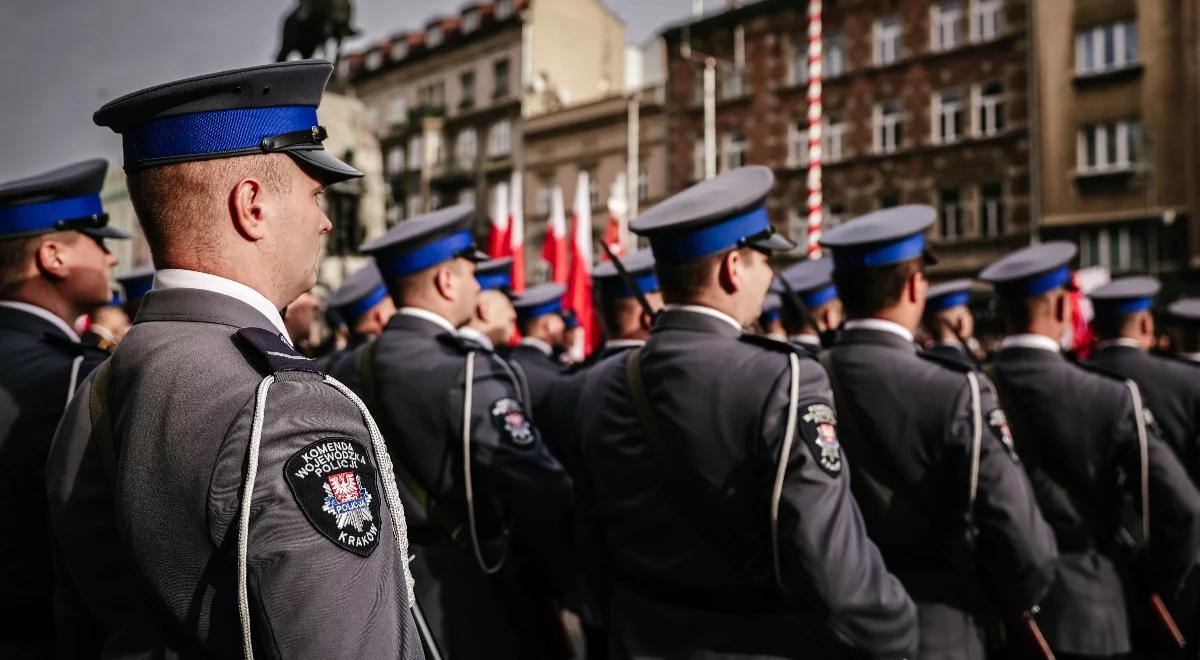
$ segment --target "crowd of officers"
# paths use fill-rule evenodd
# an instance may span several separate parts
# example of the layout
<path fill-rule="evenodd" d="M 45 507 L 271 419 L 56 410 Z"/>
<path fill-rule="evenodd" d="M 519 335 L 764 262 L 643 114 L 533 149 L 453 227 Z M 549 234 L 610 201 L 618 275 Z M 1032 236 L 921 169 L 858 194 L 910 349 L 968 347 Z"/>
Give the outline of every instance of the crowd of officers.
<path fill-rule="evenodd" d="M 796 245 L 772 229 L 764 203 L 774 178 L 763 166 L 737 169 L 687 189 L 641 214 L 630 226 L 651 247 L 596 267 L 593 292 L 605 340 L 583 363 L 563 363 L 573 322 L 556 283 L 512 293 L 509 260 L 489 260 L 474 247 L 472 206 L 457 206 L 410 219 L 360 247 L 373 263 L 350 276 L 326 301 L 348 329 L 345 347 L 314 359 L 298 350 L 290 318 L 308 315 L 321 234 L 331 228 L 318 203 L 323 187 L 361 174 L 325 151 L 315 113 L 331 66 L 307 60 L 224 72 L 143 89 L 106 104 L 94 120 L 122 135 L 129 191 L 158 270 L 133 272 L 121 282 L 132 328 L 94 313 L 109 302 L 110 241 L 127 237 L 108 225 L 98 194 L 107 164 L 94 160 L 0 186 L 0 464 L 9 495 L 0 518 L 0 657 L 329 657 L 559 660 L 569 658 L 1183 658 L 1200 643 L 1200 367 L 1193 342 L 1171 356 L 1157 351 L 1153 278 L 1125 278 L 1091 292 L 1097 351 L 1083 363 L 1061 349 L 1072 320 L 1072 244 L 1046 243 L 1009 254 L 971 280 L 930 287 L 924 269 L 936 259 L 924 243 L 934 209 L 906 205 L 853 219 L 821 237 L 827 256 L 773 272 L 769 258 Z M 984 282 L 991 286 L 1004 337 L 984 356 L 975 338 L 968 301 Z M 1169 309 L 1185 343 L 1200 340 L 1200 300 L 1179 300 Z M 81 338 L 70 322 L 91 312 L 94 327 Z"/>

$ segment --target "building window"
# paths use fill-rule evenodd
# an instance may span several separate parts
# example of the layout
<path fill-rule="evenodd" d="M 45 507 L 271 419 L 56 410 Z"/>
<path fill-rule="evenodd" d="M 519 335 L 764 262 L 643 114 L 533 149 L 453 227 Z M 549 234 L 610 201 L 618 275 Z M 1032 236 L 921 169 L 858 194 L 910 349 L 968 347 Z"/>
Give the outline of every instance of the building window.
<path fill-rule="evenodd" d="M 949 144 L 958 141 L 963 133 L 965 112 L 962 92 L 955 90 L 948 90 L 935 93 L 932 98 L 932 111 L 931 115 L 933 120 L 932 135 L 934 144 Z"/>
<path fill-rule="evenodd" d="M 1147 266 L 1149 259 L 1146 231 L 1145 227 L 1137 227 L 1127 225 L 1084 230 L 1079 237 L 1080 253 L 1080 265 L 1084 267 L 1095 266 L 1106 268 L 1114 273 L 1144 270 Z"/>
<path fill-rule="evenodd" d="M 745 164 L 745 160 L 746 142 L 743 134 L 724 134 L 722 142 L 722 172 L 741 167 Z"/>
<path fill-rule="evenodd" d="M 745 94 L 745 69 L 737 67 L 719 70 L 721 75 L 720 94 L 721 99 L 732 99 L 739 98 Z"/>
<path fill-rule="evenodd" d="M 507 59 L 501 59 L 494 62 L 493 67 L 494 98 L 501 98 L 507 96 L 510 92 L 510 61 Z"/>
<path fill-rule="evenodd" d="M 808 70 L 807 35 L 803 35 L 793 39 L 791 46 L 791 57 L 790 61 L 788 83 L 792 85 L 801 85 L 807 83 L 808 79 Z"/>
<path fill-rule="evenodd" d="M 538 178 L 537 189 L 534 212 L 538 215 L 548 215 L 551 210 L 551 203 L 553 191 L 552 179 L 550 175 L 545 175 Z"/>
<path fill-rule="evenodd" d="M 894 15 L 875 20 L 873 24 L 873 64 L 878 65 L 886 65 L 891 64 L 899 60 L 901 52 L 901 34 L 902 30 L 900 17 Z"/>
<path fill-rule="evenodd" d="M 475 200 L 475 192 L 473 188 L 465 188 L 458 191 L 456 204 L 462 205 L 463 204 L 473 204 Z"/>
<path fill-rule="evenodd" d="M 418 91 L 419 105 L 440 108 L 445 106 L 445 85 L 443 81 L 438 81 L 421 86 Z"/>
<path fill-rule="evenodd" d="M 1084 126 L 1077 134 L 1077 171 L 1082 174 L 1131 170 L 1140 160 L 1141 145 L 1140 124 L 1136 119 Z"/>
<path fill-rule="evenodd" d="M 488 155 L 491 157 L 504 156 L 509 155 L 511 147 L 511 124 L 509 120 L 506 119 L 495 122 L 491 127 L 488 138 Z"/>
<path fill-rule="evenodd" d="M 822 138 L 822 162 L 833 163 L 842 161 L 845 157 L 845 139 L 848 126 L 841 114 L 830 114 L 823 117 Z"/>
<path fill-rule="evenodd" d="M 332 188 L 325 193 L 326 212 L 332 224 L 326 247 L 327 254 L 331 256 L 353 255 L 358 253 L 358 247 L 365 237 L 365 228 L 359 223 L 359 196 L 337 188 Z"/>
<path fill-rule="evenodd" d="M 697 139 L 693 144 L 693 180 L 703 180 L 706 174 L 705 169 L 705 144 L 703 139 Z"/>
<path fill-rule="evenodd" d="M 1136 21 L 1125 21 L 1082 30 L 1076 34 L 1076 65 L 1075 70 L 1077 75 L 1094 75 L 1135 65 L 1138 61 L 1138 42 Z"/>
<path fill-rule="evenodd" d="M 589 203 L 594 210 L 600 207 L 599 185 L 597 168 L 594 166 L 580 168 L 587 173 L 588 187 L 588 193 Z"/>
<path fill-rule="evenodd" d="M 474 71 L 465 71 L 460 74 L 460 85 L 461 93 L 460 108 L 467 109 L 475 106 L 475 75 Z"/>
<path fill-rule="evenodd" d="M 973 131 L 976 136 L 993 136 L 1001 132 L 1005 126 L 1005 92 L 1003 84 L 997 81 L 990 81 L 979 85 L 973 86 L 972 91 L 975 109 L 973 127 Z"/>
<path fill-rule="evenodd" d="M 934 4 L 931 8 L 931 49 L 935 52 L 947 51 L 957 47 L 961 44 L 962 40 L 961 32 L 963 20 L 963 8 L 960 0 L 947 0 Z"/>
<path fill-rule="evenodd" d="M 846 212 L 843 204 L 837 202 L 826 204 L 822 210 L 822 225 L 823 229 L 831 229 L 843 223 L 846 218 Z"/>
<path fill-rule="evenodd" d="M 893 193 L 887 193 L 880 196 L 880 209 L 892 208 L 899 205 L 899 198 L 897 194 Z"/>
<path fill-rule="evenodd" d="M 387 151 L 386 164 L 387 173 L 392 175 L 397 174 L 403 171 L 405 162 L 405 151 L 403 147 L 399 145 L 394 145 Z"/>
<path fill-rule="evenodd" d="M 414 171 L 420 170 L 422 167 L 423 155 L 422 146 L 422 139 L 420 135 L 415 135 L 409 138 L 408 145 L 408 169 Z"/>
<path fill-rule="evenodd" d="M 903 145 L 903 123 L 904 115 L 898 102 L 886 102 L 875 105 L 873 109 L 874 141 L 874 149 L 876 153 L 887 154 L 896 152 Z"/>
<path fill-rule="evenodd" d="M 788 125 L 788 150 L 787 163 L 788 167 L 805 167 L 809 164 L 808 141 L 808 127 L 807 120 L 792 122 Z"/>
<path fill-rule="evenodd" d="M 420 194 L 414 193 L 407 198 L 406 211 L 406 217 L 411 218 L 424 212 L 424 208 Z"/>
<path fill-rule="evenodd" d="M 364 68 L 369 71 L 377 69 L 382 65 L 382 52 L 377 49 L 369 51 L 364 60 Z"/>
<path fill-rule="evenodd" d="M 444 34 L 443 29 L 440 25 L 436 25 L 426 30 L 425 43 L 427 48 L 434 48 L 440 45 L 443 41 Z"/>
<path fill-rule="evenodd" d="M 939 222 L 940 236 L 942 240 L 954 240 L 962 237 L 964 232 L 964 226 L 960 191 L 955 188 L 941 190 L 939 201 Z"/>
<path fill-rule="evenodd" d="M 512 0 L 500 0 L 496 3 L 495 10 L 495 15 L 498 20 L 502 20 L 512 15 L 513 9 Z"/>
<path fill-rule="evenodd" d="M 388 115 L 390 124 L 394 126 L 406 124 L 408 117 L 408 111 L 406 98 L 399 95 L 392 98 L 389 107 L 389 111 Z"/>
<path fill-rule="evenodd" d="M 480 27 L 481 16 L 479 11 L 471 11 L 465 14 L 462 19 L 461 28 L 463 33 L 470 33 L 476 30 Z"/>
<path fill-rule="evenodd" d="M 405 37 L 401 37 L 392 43 L 390 51 L 390 60 L 397 61 L 404 59 L 408 53 L 408 47 L 407 40 Z"/>
<path fill-rule="evenodd" d="M 979 217 L 981 222 L 981 232 L 984 237 L 991 238 L 1002 236 L 1005 230 L 1004 225 L 1003 191 L 1001 183 L 984 184 L 981 189 Z"/>
<path fill-rule="evenodd" d="M 475 128 L 463 128 L 458 132 L 455 142 L 455 162 L 459 167 L 468 168 L 473 166 L 476 158 L 477 150 L 477 134 Z"/>
<path fill-rule="evenodd" d="M 822 78 L 834 78 L 843 75 L 846 69 L 844 38 L 839 32 L 829 36 L 823 43 L 822 62 Z"/>
<path fill-rule="evenodd" d="M 1002 25 L 1002 0 L 972 0 L 971 13 L 971 37 L 973 41 L 986 41 L 994 39 L 998 36 Z"/>
<path fill-rule="evenodd" d="M 643 162 L 639 167 L 637 175 L 636 189 L 637 199 L 640 203 L 649 200 L 649 190 L 650 180 L 646 166 Z"/>
<path fill-rule="evenodd" d="M 444 140 L 442 134 L 437 132 L 429 133 L 429 145 L 431 160 L 431 166 L 438 166 L 442 165 L 444 159 L 443 146 Z"/>

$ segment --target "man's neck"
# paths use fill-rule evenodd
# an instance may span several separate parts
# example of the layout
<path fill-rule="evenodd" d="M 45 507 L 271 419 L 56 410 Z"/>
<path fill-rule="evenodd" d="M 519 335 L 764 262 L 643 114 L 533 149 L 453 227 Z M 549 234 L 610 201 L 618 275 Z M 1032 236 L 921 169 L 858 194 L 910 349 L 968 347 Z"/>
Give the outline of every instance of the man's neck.
<path fill-rule="evenodd" d="M 44 309 L 63 321 L 68 325 L 72 325 L 77 318 L 88 311 L 83 309 L 77 309 L 65 300 L 51 287 L 40 287 L 42 291 L 33 291 L 28 287 L 24 287 L 3 298 L 3 299 L 35 306 Z"/>

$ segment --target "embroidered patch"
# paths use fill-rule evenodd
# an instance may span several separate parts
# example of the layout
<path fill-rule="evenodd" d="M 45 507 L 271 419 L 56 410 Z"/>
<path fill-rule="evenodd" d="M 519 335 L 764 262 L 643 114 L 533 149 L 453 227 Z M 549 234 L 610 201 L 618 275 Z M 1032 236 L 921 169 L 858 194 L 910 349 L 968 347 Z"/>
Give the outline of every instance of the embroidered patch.
<path fill-rule="evenodd" d="M 1007 422 L 1006 417 L 1002 409 L 996 408 L 989 413 L 987 423 L 992 429 L 997 438 L 1001 441 L 1008 455 L 1015 461 L 1019 462 L 1019 458 L 1016 452 L 1011 432 Z"/>
<path fill-rule="evenodd" d="M 836 430 L 836 417 L 831 407 L 824 404 L 812 404 L 800 418 L 799 432 L 807 442 L 814 457 L 823 470 L 832 476 L 837 476 L 843 471 L 843 464 L 840 446 Z"/>
<path fill-rule="evenodd" d="M 370 463 L 367 449 L 357 441 L 341 438 L 325 438 L 312 443 L 292 456 L 285 464 L 285 477 L 302 511 L 315 528 L 341 548 L 365 557 L 371 554 L 379 542 L 381 518 L 375 467 Z"/>
<path fill-rule="evenodd" d="M 532 444 L 536 438 L 534 429 L 529 423 L 519 402 L 511 398 L 503 398 L 494 402 L 491 406 L 491 416 L 494 424 L 504 438 L 514 445 L 520 447 L 526 447 Z"/>

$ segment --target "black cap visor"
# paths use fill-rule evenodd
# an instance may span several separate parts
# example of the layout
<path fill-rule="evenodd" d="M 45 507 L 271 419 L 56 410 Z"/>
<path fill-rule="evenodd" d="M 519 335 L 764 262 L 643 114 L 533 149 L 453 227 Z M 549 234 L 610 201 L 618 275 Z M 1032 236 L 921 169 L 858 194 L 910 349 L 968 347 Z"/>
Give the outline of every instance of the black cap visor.
<path fill-rule="evenodd" d="M 279 152 L 286 153 L 295 159 L 302 167 L 306 167 L 316 178 L 329 185 L 343 181 L 364 176 L 362 172 L 335 157 L 327 151 L 320 147 L 315 148 L 309 147 L 281 148 Z"/>
<path fill-rule="evenodd" d="M 769 227 L 761 232 L 741 239 L 738 243 L 738 247 L 749 247 L 763 252 L 770 253 L 794 250 L 798 244 L 782 234 L 776 232 L 773 227 Z"/>

